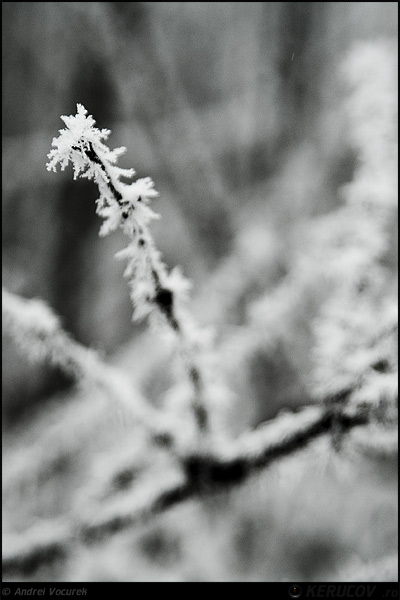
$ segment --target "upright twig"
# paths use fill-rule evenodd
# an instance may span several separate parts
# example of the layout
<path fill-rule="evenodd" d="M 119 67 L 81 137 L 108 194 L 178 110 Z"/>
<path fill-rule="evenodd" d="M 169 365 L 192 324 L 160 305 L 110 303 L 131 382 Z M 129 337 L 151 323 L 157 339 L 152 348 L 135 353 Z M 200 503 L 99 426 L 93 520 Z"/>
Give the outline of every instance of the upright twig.
<path fill-rule="evenodd" d="M 130 238 L 129 245 L 116 256 L 128 260 L 125 272 L 130 287 L 135 319 L 148 317 L 158 325 L 164 322 L 172 334 L 185 367 L 192 389 L 191 404 L 198 429 L 204 433 L 208 428 L 209 422 L 205 399 L 205 378 L 201 363 L 201 355 L 204 351 L 204 338 L 186 308 L 187 292 L 190 285 L 177 268 L 169 273 L 155 245 L 149 229 L 149 221 L 158 217 L 149 206 L 149 202 L 158 195 L 151 178 L 142 178 L 128 184 L 123 183 L 120 178 L 133 178 L 134 169 L 122 169 L 116 166 L 117 159 L 126 149 L 118 148 L 111 151 L 102 141 L 108 138 L 111 131 L 94 127 L 95 122 L 82 105 L 78 103 L 76 116 L 61 116 L 67 128 L 60 130 L 60 137 L 53 139 L 53 148 L 48 155 L 47 170 L 55 170 L 59 163 L 62 171 L 71 161 L 74 169 L 74 180 L 79 176 L 94 180 L 99 188 L 96 212 L 105 220 L 99 232 L 103 236 L 119 228 Z"/>

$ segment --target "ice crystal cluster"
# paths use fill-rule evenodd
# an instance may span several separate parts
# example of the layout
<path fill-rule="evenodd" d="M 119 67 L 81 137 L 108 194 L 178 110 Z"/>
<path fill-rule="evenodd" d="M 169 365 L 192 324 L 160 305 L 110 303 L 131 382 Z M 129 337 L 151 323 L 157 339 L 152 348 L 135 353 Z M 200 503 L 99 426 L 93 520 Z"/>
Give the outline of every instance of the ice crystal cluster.
<path fill-rule="evenodd" d="M 99 233 L 104 236 L 119 228 L 130 238 L 130 243 L 126 248 L 117 254 L 117 258 L 125 258 L 128 262 L 125 274 L 130 279 L 136 319 L 145 316 L 151 312 L 158 294 L 159 305 L 163 307 L 167 318 L 172 307 L 168 305 L 173 290 L 185 291 L 190 285 L 175 271 L 169 276 L 155 247 L 148 228 L 149 222 L 159 217 L 149 206 L 150 200 L 158 196 L 151 178 L 141 178 L 126 184 L 121 181 L 121 176 L 131 180 L 135 173 L 134 169 L 123 169 L 116 165 L 117 160 L 126 150 L 125 146 L 110 150 L 103 142 L 109 138 L 110 130 L 96 128 L 94 119 L 81 104 L 77 104 L 77 114 L 73 116 L 61 116 L 67 128 L 61 129 L 59 137 L 53 139 L 53 148 L 48 155 L 47 170 L 55 171 L 58 164 L 63 171 L 70 162 L 74 170 L 74 179 L 81 177 L 93 180 L 98 186 L 100 194 L 96 204 L 96 212 L 104 221 Z"/>

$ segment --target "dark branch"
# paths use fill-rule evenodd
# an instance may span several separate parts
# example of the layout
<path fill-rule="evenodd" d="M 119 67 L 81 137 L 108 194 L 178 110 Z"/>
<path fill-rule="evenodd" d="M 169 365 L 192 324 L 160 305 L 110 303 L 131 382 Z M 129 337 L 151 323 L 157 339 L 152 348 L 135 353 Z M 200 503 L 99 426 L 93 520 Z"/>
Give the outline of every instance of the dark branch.
<path fill-rule="evenodd" d="M 103 163 L 95 151 L 91 142 L 89 140 L 88 145 L 90 147 L 81 148 L 77 146 L 72 146 L 72 149 L 78 151 L 83 151 L 89 160 L 94 163 L 100 166 L 100 167 L 106 175 L 108 180 L 106 184 L 116 200 L 120 206 L 123 206 L 122 198 L 122 194 L 118 191 L 116 189 L 111 180 Z"/>
<path fill-rule="evenodd" d="M 213 453 L 199 453 L 182 457 L 183 474 L 180 481 L 154 489 L 154 481 L 149 492 L 149 502 L 144 506 L 139 503 L 135 510 L 135 497 L 132 496 L 132 512 L 116 511 L 110 516 L 96 517 L 96 522 L 73 525 L 58 539 L 32 541 L 33 537 L 29 531 L 26 535 L 26 544 L 18 542 L 19 552 L 8 550 L 5 542 L 4 571 L 17 571 L 27 573 L 39 565 L 50 561 L 57 557 L 67 556 L 76 542 L 90 544 L 106 538 L 135 524 L 148 519 L 190 498 L 223 490 L 245 481 L 250 474 L 285 456 L 295 453 L 320 436 L 331 432 L 333 425 L 339 422 L 343 432 L 367 424 L 369 420 L 368 414 L 350 415 L 343 413 L 337 414 L 333 411 L 322 406 L 307 407 L 298 413 L 280 416 L 251 432 L 232 442 L 229 448 L 229 458 L 225 458 L 223 452 Z M 142 497 L 142 489 L 138 497 Z"/>

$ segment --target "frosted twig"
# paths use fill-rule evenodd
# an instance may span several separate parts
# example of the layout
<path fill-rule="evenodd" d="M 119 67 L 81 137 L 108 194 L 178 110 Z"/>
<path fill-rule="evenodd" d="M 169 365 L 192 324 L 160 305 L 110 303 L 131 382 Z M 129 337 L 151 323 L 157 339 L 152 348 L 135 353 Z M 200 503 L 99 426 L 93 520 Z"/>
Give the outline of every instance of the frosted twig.
<path fill-rule="evenodd" d="M 149 177 L 125 184 L 119 178 L 131 179 L 135 173 L 133 169 L 122 169 L 116 166 L 117 159 L 126 149 L 122 147 L 111 151 L 103 142 L 110 134 L 109 130 L 96 128 L 94 119 L 81 104 L 77 104 L 77 114 L 73 116 L 61 116 L 67 128 L 60 130 L 60 137 L 52 139 L 53 148 L 48 155 L 47 169 L 55 171 L 58 164 L 64 169 L 71 162 L 74 169 L 74 180 L 79 176 L 94 180 L 98 186 L 100 195 L 97 201 L 96 213 L 104 219 L 99 235 L 105 235 L 119 228 L 130 238 L 129 245 L 116 256 L 128 261 L 125 275 L 129 281 L 135 319 L 147 317 L 157 324 L 164 323 L 168 325 L 184 363 L 193 391 L 191 402 L 198 429 L 205 431 L 208 427 L 208 412 L 205 405 L 205 379 L 201 366 L 201 355 L 204 350 L 204 338 L 186 309 L 187 293 L 190 285 L 177 268 L 169 273 L 156 248 L 149 229 L 149 221 L 158 217 L 149 206 L 150 200 L 159 195 Z"/>

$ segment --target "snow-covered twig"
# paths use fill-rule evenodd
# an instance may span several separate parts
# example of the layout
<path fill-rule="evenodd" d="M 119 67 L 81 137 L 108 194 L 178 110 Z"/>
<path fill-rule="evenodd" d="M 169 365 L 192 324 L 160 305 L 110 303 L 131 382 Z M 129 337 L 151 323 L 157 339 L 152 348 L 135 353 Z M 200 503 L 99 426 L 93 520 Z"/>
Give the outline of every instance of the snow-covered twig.
<path fill-rule="evenodd" d="M 131 179 L 135 173 L 133 169 L 123 169 L 116 166 L 117 159 L 126 149 L 122 147 L 111 151 L 104 143 L 111 131 L 94 127 L 95 121 L 81 104 L 77 104 L 77 114 L 73 116 L 61 116 L 67 128 L 60 130 L 60 137 L 52 139 L 53 148 L 48 155 L 47 169 L 55 171 L 58 164 L 63 171 L 70 161 L 73 166 L 75 179 L 79 176 L 94 180 L 100 190 L 96 211 L 104 220 L 100 233 L 101 237 L 119 228 L 131 240 L 125 249 L 117 253 L 117 257 L 128 261 L 125 273 L 130 287 L 135 319 L 147 317 L 157 325 L 166 324 L 186 367 L 186 371 L 193 390 L 191 402 L 198 429 L 205 431 L 208 427 L 208 412 L 206 408 L 205 378 L 201 366 L 201 356 L 205 349 L 203 333 L 198 329 L 186 308 L 187 293 L 190 285 L 177 268 L 169 273 L 155 245 L 149 229 L 150 220 L 159 217 L 149 206 L 150 200 L 159 195 L 149 177 L 125 184 L 120 177 Z"/>

